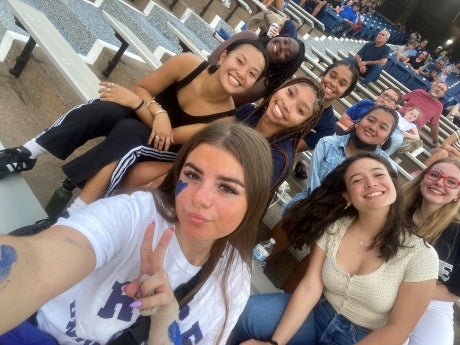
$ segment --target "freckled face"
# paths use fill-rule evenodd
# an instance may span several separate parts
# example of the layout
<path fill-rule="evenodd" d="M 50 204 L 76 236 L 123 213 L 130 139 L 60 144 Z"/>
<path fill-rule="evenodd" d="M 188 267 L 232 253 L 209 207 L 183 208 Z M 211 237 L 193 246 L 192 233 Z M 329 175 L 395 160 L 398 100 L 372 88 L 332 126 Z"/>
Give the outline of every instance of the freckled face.
<path fill-rule="evenodd" d="M 241 165 L 231 153 L 222 149 L 209 144 L 200 144 L 188 156 L 180 174 L 180 180 L 176 189 L 176 211 L 179 221 L 176 231 L 180 231 L 182 236 L 191 240 L 208 241 L 210 245 L 217 239 L 227 236 L 235 230 L 243 219 L 247 211 L 247 200 L 244 171 Z"/>
<path fill-rule="evenodd" d="M 457 188 L 449 188 L 445 186 L 445 179 L 440 179 L 437 181 L 433 181 L 426 177 L 426 174 L 421 183 L 420 188 L 421 193 L 425 201 L 442 206 L 451 202 L 455 199 L 460 197 L 460 190 Z M 434 170 L 445 176 L 453 177 L 455 179 L 460 180 L 460 169 L 456 165 L 446 162 L 436 164 L 431 168 Z"/>
<path fill-rule="evenodd" d="M 345 179 L 347 190 L 344 194 L 344 198 L 348 201 L 352 203 L 355 208 L 359 211 L 363 211 L 388 207 L 396 201 L 396 190 L 393 182 L 385 166 L 380 162 L 370 158 L 363 158 L 351 164 L 345 175 Z"/>

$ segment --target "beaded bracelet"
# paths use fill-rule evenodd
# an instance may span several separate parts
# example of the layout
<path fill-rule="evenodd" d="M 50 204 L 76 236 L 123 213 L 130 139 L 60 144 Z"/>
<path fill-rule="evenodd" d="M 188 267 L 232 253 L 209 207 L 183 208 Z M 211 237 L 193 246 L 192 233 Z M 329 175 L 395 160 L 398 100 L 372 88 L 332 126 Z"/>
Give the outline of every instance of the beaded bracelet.
<path fill-rule="evenodd" d="M 154 117 L 159 114 L 162 113 L 167 113 L 167 111 L 163 109 L 160 109 L 158 110 L 152 114 Z"/>
<path fill-rule="evenodd" d="M 151 100 L 146 103 L 146 107 L 149 108 L 149 106 L 153 104 L 158 104 L 159 106 L 159 103 L 154 99 L 156 98 L 152 98 L 152 100 Z"/>
<path fill-rule="evenodd" d="M 146 103 L 142 100 L 140 104 L 135 108 L 132 110 L 136 111 L 140 109 L 140 108 Z"/>

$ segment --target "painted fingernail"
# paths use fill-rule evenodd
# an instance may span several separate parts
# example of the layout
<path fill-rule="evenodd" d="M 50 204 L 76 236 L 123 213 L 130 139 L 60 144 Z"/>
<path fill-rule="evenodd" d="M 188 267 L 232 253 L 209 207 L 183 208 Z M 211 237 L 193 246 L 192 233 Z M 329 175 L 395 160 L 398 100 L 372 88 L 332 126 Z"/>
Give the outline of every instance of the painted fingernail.
<path fill-rule="evenodd" d="M 130 304 L 130 307 L 135 308 L 140 308 L 142 306 L 142 302 L 139 300 L 135 301 Z"/>

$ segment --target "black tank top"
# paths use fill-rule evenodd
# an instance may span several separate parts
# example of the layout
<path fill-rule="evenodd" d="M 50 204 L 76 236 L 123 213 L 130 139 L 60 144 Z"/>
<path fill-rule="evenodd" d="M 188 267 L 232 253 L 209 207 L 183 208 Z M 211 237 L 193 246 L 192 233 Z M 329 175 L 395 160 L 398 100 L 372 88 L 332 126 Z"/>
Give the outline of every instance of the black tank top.
<path fill-rule="evenodd" d="M 189 84 L 193 80 L 204 70 L 207 68 L 208 64 L 205 60 L 199 66 L 183 79 L 171 85 L 155 97 L 156 99 L 169 114 L 172 128 L 199 123 L 209 123 L 221 118 L 235 115 L 235 109 L 223 112 L 212 114 L 195 116 L 188 114 L 184 111 L 182 109 L 177 98 L 177 92 L 182 88 Z"/>

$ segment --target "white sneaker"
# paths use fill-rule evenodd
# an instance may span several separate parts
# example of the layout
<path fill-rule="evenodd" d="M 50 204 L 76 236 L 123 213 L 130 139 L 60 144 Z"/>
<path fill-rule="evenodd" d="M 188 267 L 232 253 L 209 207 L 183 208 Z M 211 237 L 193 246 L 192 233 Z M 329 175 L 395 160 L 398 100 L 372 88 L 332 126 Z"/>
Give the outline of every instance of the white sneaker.
<path fill-rule="evenodd" d="M 221 0 L 222 4 L 227 8 L 230 8 L 231 4 L 231 0 Z"/>

